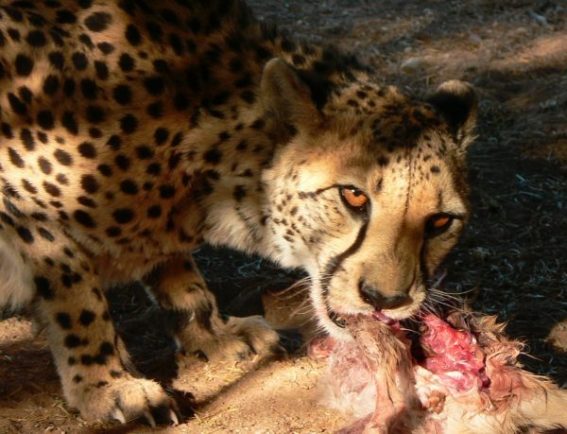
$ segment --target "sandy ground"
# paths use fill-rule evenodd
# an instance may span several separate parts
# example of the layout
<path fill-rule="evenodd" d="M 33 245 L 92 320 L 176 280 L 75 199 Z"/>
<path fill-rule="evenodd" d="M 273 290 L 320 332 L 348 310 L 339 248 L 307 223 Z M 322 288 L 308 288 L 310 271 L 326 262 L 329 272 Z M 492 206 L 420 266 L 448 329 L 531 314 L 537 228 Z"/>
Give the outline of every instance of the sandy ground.
<path fill-rule="evenodd" d="M 0 429 L 0 433 L 17 433 L 134 432 L 209 433 L 227 432 L 242 433 L 289 433 L 332 432 L 345 424 L 345 417 L 321 405 L 320 378 L 325 368 L 324 364 L 304 357 L 262 363 L 256 360 L 244 363 L 227 365 L 214 365 L 193 360 L 181 360 L 179 378 L 173 385 L 179 391 L 191 391 L 200 405 L 195 416 L 186 423 L 178 427 L 153 430 L 137 424 L 113 429 L 108 426 L 89 425 L 67 409 L 61 395 L 55 368 L 43 337 L 33 337 L 31 324 L 23 319 L 12 318 L 0 324 Z"/>
<path fill-rule="evenodd" d="M 497 315 L 508 322 L 511 335 L 525 339 L 532 357 L 524 360 L 532 370 L 552 377 L 557 383 L 567 385 L 567 280 L 566 269 L 567 223 L 565 217 L 567 176 L 567 1 L 488 0 L 323 0 L 316 2 L 296 0 L 252 0 L 251 4 L 260 18 L 277 22 L 297 36 L 317 42 L 332 43 L 360 53 L 382 79 L 416 93 L 426 92 L 445 79 L 458 78 L 473 82 L 481 98 L 479 139 L 470 156 L 473 214 L 467 233 L 448 262 L 448 290 L 462 294 L 475 309 Z M 321 405 L 319 379 L 324 366 L 298 354 L 287 359 L 217 367 L 192 360 L 180 360 L 174 388 L 193 392 L 197 400 L 196 415 L 180 426 L 154 432 L 206 433 L 305 433 L 332 432 L 344 425 L 346 417 Z M 42 336 L 34 337 L 30 323 L 20 318 L 10 318 L 0 323 L 0 433 L 153 432 L 137 424 L 116 428 L 88 425 L 65 406 L 53 363 Z M 218 292 L 221 306 L 227 313 L 245 315 L 263 312 L 259 297 L 264 289 L 283 289 L 299 276 L 279 270 L 254 258 L 244 258 L 231 252 L 203 249 L 199 260 L 212 288 Z M 172 371 L 173 351 L 168 339 L 146 326 L 159 317 L 136 292 L 128 290 L 111 300 L 113 316 L 142 372 L 159 379 Z"/>

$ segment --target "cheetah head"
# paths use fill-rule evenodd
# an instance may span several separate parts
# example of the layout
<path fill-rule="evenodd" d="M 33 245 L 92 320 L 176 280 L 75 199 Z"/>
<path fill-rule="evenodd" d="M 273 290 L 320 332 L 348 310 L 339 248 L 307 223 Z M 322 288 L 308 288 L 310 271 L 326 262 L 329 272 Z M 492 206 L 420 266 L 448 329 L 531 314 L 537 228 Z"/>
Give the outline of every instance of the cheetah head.
<path fill-rule="evenodd" d="M 264 180 L 268 193 L 269 229 L 273 237 L 274 255 L 284 266 L 305 268 L 312 279 L 311 297 L 320 324 L 335 337 L 349 338 L 341 318 L 346 315 L 361 313 L 376 314 L 387 319 L 404 319 L 416 313 L 426 298 L 426 283 L 459 237 L 468 214 L 465 166 L 465 149 L 472 142 L 476 113 L 476 97 L 470 85 L 457 81 L 446 82 L 424 103 L 403 96 L 394 88 L 382 88 L 369 83 L 348 85 L 330 95 L 323 106 L 317 107 L 311 88 L 300 75 L 279 59 L 268 62 L 263 75 L 262 92 L 266 109 L 279 124 L 287 125 L 290 139 L 278 152 L 271 168 L 265 172 Z"/>

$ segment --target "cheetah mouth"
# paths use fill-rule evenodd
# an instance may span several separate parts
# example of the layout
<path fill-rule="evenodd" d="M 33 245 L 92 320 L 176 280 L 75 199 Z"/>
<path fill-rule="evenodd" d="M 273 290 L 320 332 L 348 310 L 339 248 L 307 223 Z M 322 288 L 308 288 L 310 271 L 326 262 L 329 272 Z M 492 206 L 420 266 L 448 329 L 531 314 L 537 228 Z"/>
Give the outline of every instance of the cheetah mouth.
<path fill-rule="evenodd" d="M 342 329 L 345 329 L 350 318 L 357 315 L 361 315 L 373 318 L 389 326 L 397 326 L 400 324 L 400 320 L 393 319 L 382 311 L 381 310 L 377 310 L 364 314 L 340 314 L 329 307 L 327 309 L 327 315 L 335 325 Z"/>

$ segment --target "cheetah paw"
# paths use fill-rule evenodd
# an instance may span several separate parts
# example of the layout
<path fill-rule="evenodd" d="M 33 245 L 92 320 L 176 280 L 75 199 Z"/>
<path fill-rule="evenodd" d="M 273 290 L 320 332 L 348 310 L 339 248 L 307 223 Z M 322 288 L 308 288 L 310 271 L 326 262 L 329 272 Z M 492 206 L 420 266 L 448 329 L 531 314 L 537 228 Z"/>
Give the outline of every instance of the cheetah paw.
<path fill-rule="evenodd" d="M 82 417 L 89 421 L 109 422 L 116 421 L 124 424 L 137 420 L 144 420 L 152 427 L 159 425 L 178 425 L 180 418 L 176 403 L 164 390 L 159 384 L 151 380 L 140 378 L 135 378 L 128 375 L 119 379 L 115 379 L 111 382 L 87 383 L 73 389 L 67 396 L 69 404 L 79 410 Z"/>
<path fill-rule="evenodd" d="M 251 316 L 246 318 L 229 317 L 227 321 L 216 329 L 214 335 L 199 333 L 188 327 L 182 337 L 188 352 L 208 361 L 216 362 L 221 361 L 235 362 L 248 360 L 257 357 L 261 359 L 271 356 L 279 351 L 279 334 L 271 328 L 261 316 Z"/>

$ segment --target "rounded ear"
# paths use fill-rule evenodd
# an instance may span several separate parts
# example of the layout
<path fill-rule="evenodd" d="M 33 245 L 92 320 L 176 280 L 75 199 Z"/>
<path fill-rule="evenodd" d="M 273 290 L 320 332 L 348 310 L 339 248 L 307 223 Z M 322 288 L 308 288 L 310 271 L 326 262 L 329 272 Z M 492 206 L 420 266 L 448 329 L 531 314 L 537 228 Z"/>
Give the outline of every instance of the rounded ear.
<path fill-rule="evenodd" d="M 267 62 L 264 68 L 261 81 L 261 101 L 266 111 L 274 116 L 284 125 L 291 125 L 298 129 L 313 127 L 321 121 L 321 114 L 317 109 L 312 99 L 311 92 L 309 88 L 298 75 L 295 70 L 280 58 L 274 58 Z"/>
<path fill-rule="evenodd" d="M 476 94 L 473 88 L 470 84 L 457 80 L 451 80 L 443 83 L 437 88 L 436 92 L 427 99 L 441 115 L 448 125 L 451 133 L 456 138 L 457 142 L 464 147 L 473 141 L 474 137 L 474 130 L 476 125 L 478 101 Z"/>

